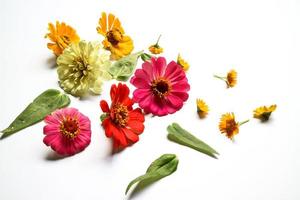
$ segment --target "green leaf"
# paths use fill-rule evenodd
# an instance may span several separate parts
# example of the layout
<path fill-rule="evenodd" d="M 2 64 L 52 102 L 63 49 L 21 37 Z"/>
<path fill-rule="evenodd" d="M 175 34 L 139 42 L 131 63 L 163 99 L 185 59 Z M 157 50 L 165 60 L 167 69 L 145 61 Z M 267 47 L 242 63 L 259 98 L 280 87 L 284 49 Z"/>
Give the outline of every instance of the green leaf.
<path fill-rule="evenodd" d="M 2 139 L 17 132 L 38 122 L 44 119 L 44 117 L 56 110 L 56 109 L 65 107 L 69 105 L 70 104 L 70 100 L 68 96 L 55 89 L 49 89 L 44 92 L 34 99 L 34 101 L 28 105 L 22 113 L 11 123 L 9 127 L 2 131 L 1 131 L 3 134 L 1 138 Z"/>
<path fill-rule="evenodd" d="M 144 183 L 148 184 L 161 179 L 167 176 L 168 176 L 177 170 L 178 163 L 179 161 L 176 156 L 175 154 L 164 154 L 154 161 L 151 164 L 144 175 L 138 177 L 130 182 L 126 189 L 125 195 L 127 193 L 131 187 L 132 186 L 136 183 L 139 182 L 139 184 L 143 182 Z"/>
<path fill-rule="evenodd" d="M 168 134 L 168 139 L 179 144 L 192 148 L 196 150 L 214 158 L 217 158 L 215 154 L 219 154 L 218 152 L 208 145 L 184 129 L 178 124 L 177 123 L 173 123 L 173 124 L 168 126 L 167 128 Z"/>
<path fill-rule="evenodd" d="M 120 59 L 112 64 L 112 65 L 108 70 L 108 71 L 114 79 L 121 81 L 127 81 L 128 79 L 132 74 L 137 64 L 138 59 L 141 55 L 144 52 L 142 51 L 141 51 L 134 54 L 131 54 L 127 56 Z"/>
<path fill-rule="evenodd" d="M 141 55 L 141 59 L 144 61 L 146 61 L 150 60 L 152 56 L 146 53 L 142 53 Z"/>

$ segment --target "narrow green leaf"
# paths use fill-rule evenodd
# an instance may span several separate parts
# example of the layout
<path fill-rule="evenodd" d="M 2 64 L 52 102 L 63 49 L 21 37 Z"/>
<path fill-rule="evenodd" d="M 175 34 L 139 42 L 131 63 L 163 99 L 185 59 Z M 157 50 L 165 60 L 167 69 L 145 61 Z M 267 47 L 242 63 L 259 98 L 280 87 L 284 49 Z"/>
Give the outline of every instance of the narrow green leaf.
<path fill-rule="evenodd" d="M 196 150 L 214 158 L 217 158 L 215 154 L 219 154 L 218 152 L 208 145 L 181 127 L 180 126 L 179 124 L 175 123 L 172 124 L 167 127 L 168 135 L 168 139 L 179 144 L 192 148 Z"/>
<path fill-rule="evenodd" d="M 126 189 L 125 195 L 129 190 L 135 183 L 139 182 L 139 184 L 143 182 L 148 184 L 161 179 L 167 176 L 168 176 L 177 170 L 178 162 L 179 162 L 175 154 L 164 154 L 154 161 L 151 164 L 144 175 L 138 177 L 130 182 Z"/>
<path fill-rule="evenodd" d="M 11 123 L 9 127 L 2 131 L 1 131 L 3 134 L 1 138 L 2 139 L 17 132 L 38 122 L 44 119 L 44 117 L 51 113 L 57 109 L 68 106 L 70 102 L 70 100 L 68 96 L 55 89 L 49 89 L 44 92 L 34 99 L 34 101 L 28 105 L 22 113 L 18 115 L 16 119 Z"/>
<path fill-rule="evenodd" d="M 138 59 L 141 55 L 144 52 L 142 51 L 141 51 L 134 54 L 131 54 L 127 56 L 122 58 L 115 62 L 113 64 L 108 70 L 108 72 L 112 75 L 113 79 L 115 79 L 121 81 L 127 81 L 128 79 L 132 74 L 137 64 Z"/>

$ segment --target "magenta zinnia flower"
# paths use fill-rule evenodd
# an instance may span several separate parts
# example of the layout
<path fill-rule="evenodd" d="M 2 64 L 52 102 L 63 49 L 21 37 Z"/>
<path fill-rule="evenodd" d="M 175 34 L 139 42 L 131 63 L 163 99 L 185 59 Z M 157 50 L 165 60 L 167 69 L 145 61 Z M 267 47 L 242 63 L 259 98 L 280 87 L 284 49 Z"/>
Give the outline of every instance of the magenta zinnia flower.
<path fill-rule="evenodd" d="M 138 88 L 134 91 L 133 96 L 134 101 L 138 102 L 140 107 L 144 109 L 145 112 L 160 116 L 174 113 L 182 108 L 183 104 L 188 98 L 188 92 L 190 88 L 185 72 L 182 69 L 176 62 L 172 61 L 167 65 L 165 57 L 161 57 L 157 58 L 153 58 L 148 62 L 144 62 L 141 69 L 137 69 L 134 76 L 131 79 L 131 83 Z"/>
<path fill-rule="evenodd" d="M 91 132 L 90 122 L 89 118 L 84 115 L 74 108 L 65 108 L 57 110 L 50 115 L 46 116 L 44 120 L 47 124 L 43 129 L 45 136 L 43 141 L 47 146 L 51 146 L 51 148 L 59 154 L 65 156 L 70 156 L 82 151 L 90 144 Z"/>

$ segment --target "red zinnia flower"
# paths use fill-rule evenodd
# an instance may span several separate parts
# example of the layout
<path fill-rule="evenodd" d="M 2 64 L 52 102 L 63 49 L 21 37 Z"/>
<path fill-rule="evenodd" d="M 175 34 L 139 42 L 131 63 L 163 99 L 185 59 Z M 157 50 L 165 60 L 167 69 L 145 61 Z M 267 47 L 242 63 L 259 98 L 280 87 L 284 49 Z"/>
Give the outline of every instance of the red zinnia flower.
<path fill-rule="evenodd" d="M 129 96 L 129 88 L 124 84 L 119 83 L 117 87 L 115 84 L 111 86 L 110 94 L 112 103 L 109 109 L 108 103 L 104 100 L 100 101 L 100 106 L 103 112 L 105 112 L 104 116 L 104 120 L 102 121 L 102 125 L 105 130 L 106 136 L 113 139 L 113 143 L 114 149 L 125 148 L 130 145 L 138 141 L 139 139 L 138 135 L 142 133 L 144 129 L 144 125 L 143 124 L 144 120 L 144 116 L 140 108 L 133 109 L 132 106 L 134 102 Z"/>

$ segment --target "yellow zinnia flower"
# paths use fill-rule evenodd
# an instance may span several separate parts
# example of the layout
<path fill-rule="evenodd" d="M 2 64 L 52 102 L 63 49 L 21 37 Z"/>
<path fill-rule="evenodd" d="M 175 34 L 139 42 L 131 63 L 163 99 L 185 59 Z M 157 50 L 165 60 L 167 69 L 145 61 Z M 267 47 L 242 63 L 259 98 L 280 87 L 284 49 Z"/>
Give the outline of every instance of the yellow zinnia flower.
<path fill-rule="evenodd" d="M 179 53 L 177 59 L 177 64 L 179 64 L 185 72 L 189 69 L 189 63 L 184 60 Z"/>
<path fill-rule="evenodd" d="M 160 35 L 156 43 L 150 46 L 148 49 L 152 54 L 161 54 L 163 52 L 163 48 L 159 46 L 159 41 L 161 37 L 161 35 Z"/>
<path fill-rule="evenodd" d="M 55 26 L 51 23 L 48 24 L 48 29 L 49 31 L 50 32 L 45 35 L 45 38 L 49 38 L 52 42 L 47 44 L 47 47 L 52 50 L 55 55 L 58 56 L 61 54 L 62 54 L 63 50 L 67 47 L 72 43 L 78 43 L 80 40 L 79 36 L 77 34 L 75 29 L 68 25 L 63 22 L 61 23 L 57 21 L 56 22 L 56 26 Z"/>
<path fill-rule="evenodd" d="M 223 133 L 229 138 L 232 140 L 233 140 L 234 136 L 238 134 L 239 132 L 239 126 L 241 126 L 243 124 L 248 122 L 250 120 L 247 120 L 243 122 L 240 123 L 235 121 L 235 118 L 234 113 L 225 113 L 227 114 L 223 114 L 221 117 L 219 125 L 219 130 Z"/>
<path fill-rule="evenodd" d="M 274 105 L 268 106 L 270 107 L 264 106 L 256 108 L 253 112 L 254 112 L 253 117 L 261 120 L 262 121 L 267 121 L 269 118 L 272 112 L 276 110 L 277 106 L 275 103 Z"/>
<path fill-rule="evenodd" d="M 207 113 L 208 115 L 209 108 L 206 103 L 202 100 L 200 99 L 196 99 L 197 108 L 197 112 L 200 118 L 202 118 L 206 117 Z"/>
<path fill-rule="evenodd" d="M 228 88 L 233 87 L 236 85 L 237 81 L 237 72 L 234 70 L 230 70 L 227 74 L 227 76 L 225 77 L 223 77 L 215 75 L 213 76 L 215 77 L 222 80 L 226 82 Z"/>
<path fill-rule="evenodd" d="M 119 19 L 112 14 L 111 13 L 107 16 L 105 12 L 103 12 L 101 17 L 99 20 L 99 25 L 97 28 L 97 32 L 105 37 L 106 38 L 102 41 L 102 45 L 103 43 L 105 49 L 109 50 L 111 53 L 111 59 L 116 60 L 117 60 L 131 53 L 134 47 L 133 46 L 133 42 L 131 38 L 125 34 L 124 30 L 121 25 Z"/>
<path fill-rule="evenodd" d="M 78 43 L 73 43 L 63 51 L 63 52 L 57 59 L 57 71 L 59 78 L 59 83 L 63 90 L 72 95 L 80 97 L 84 96 L 91 92 L 95 94 L 101 94 L 101 89 L 102 81 L 112 78 L 107 71 L 111 64 L 109 59 L 110 53 L 104 49 L 102 45 L 96 42 L 91 42 L 81 41 Z"/>

